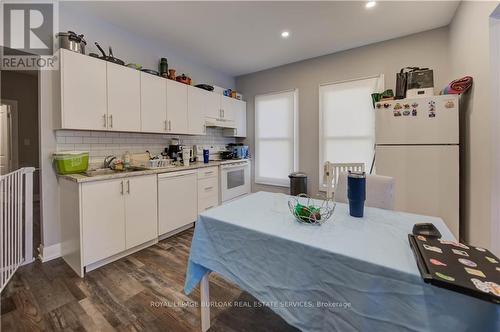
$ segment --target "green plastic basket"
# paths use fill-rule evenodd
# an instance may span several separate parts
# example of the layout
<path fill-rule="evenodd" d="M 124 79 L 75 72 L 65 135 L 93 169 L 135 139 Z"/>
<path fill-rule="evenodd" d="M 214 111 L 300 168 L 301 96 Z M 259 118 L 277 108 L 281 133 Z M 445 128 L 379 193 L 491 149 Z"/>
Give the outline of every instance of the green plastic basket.
<path fill-rule="evenodd" d="M 89 158 L 89 153 L 85 151 L 66 151 L 54 153 L 54 161 L 57 173 L 62 175 L 69 174 L 82 173 L 87 171 Z"/>

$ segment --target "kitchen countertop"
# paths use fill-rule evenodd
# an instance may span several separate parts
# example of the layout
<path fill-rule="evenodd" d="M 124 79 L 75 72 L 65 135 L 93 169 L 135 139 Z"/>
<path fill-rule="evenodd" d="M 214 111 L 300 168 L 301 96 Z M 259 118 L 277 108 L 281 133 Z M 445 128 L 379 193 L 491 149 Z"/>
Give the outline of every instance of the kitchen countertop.
<path fill-rule="evenodd" d="M 200 162 L 196 162 L 192 163 L 188 166 L 178 166 L 169 168 L 153 169 L 142 170 L 134 171 L 127 171 L 121 172 L 117 171 L 116 173 L 99 175 L 93 176 L 87 176 L 84 174 L 78 174 L 58 175 L 59 178 L 67 179 L 78 183 L 82 183 L 89 182 L 106 180 L 129 177 L 145 175 L 165 173 L 182 171 L 217 166 L 218 166 L 229 161 L 227 160 L 223 161 L 211 161 L 207 164 Z"/>

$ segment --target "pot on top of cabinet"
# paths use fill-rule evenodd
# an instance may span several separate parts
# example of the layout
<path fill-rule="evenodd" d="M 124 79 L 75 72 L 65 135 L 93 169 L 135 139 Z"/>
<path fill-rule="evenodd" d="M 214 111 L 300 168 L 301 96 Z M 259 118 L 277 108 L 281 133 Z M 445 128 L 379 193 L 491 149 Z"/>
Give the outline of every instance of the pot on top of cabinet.
<path fill-rule="evenodd" d="M 58 38 L 59 46 L 61 48 L 67 49 L 78 53 L 85 54 L 85 50 L 86 42 L 83 34 L 78 35 L 72 31 L 66 32 L 60 32 L 56 34 L 56 38 Z"/>

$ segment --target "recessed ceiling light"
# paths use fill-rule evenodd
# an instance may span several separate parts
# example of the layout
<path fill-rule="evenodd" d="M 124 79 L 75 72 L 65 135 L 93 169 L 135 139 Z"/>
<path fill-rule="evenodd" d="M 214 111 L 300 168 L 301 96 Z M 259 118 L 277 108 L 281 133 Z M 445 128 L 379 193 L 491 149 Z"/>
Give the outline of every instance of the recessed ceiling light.
<path fill-rule="evenodd" d="M 290 34 L 289 33 L 288 31 L 284 31 L 281 33 L 281 37 L 286 38 L 288 38 Z"/>
<path fill-rule="evenodd" d="M 376 1 L 370 1 L 366 3 L 365 7 L 368 8 L 372 8 L 376 6 Z"/>

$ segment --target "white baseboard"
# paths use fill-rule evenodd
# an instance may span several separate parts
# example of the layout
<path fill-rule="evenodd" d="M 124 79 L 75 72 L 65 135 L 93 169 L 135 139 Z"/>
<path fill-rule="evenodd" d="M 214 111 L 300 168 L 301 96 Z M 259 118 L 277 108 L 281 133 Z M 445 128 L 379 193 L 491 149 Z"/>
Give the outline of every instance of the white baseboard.
<path fill-rule="evenodd" d="M 61 243 L 57 243 L 49 246 L 45 246 L 41 245 L 40 248 L 41 248 L 39 256 L 42 262 L 45 262 L 61 257 Z"/>

